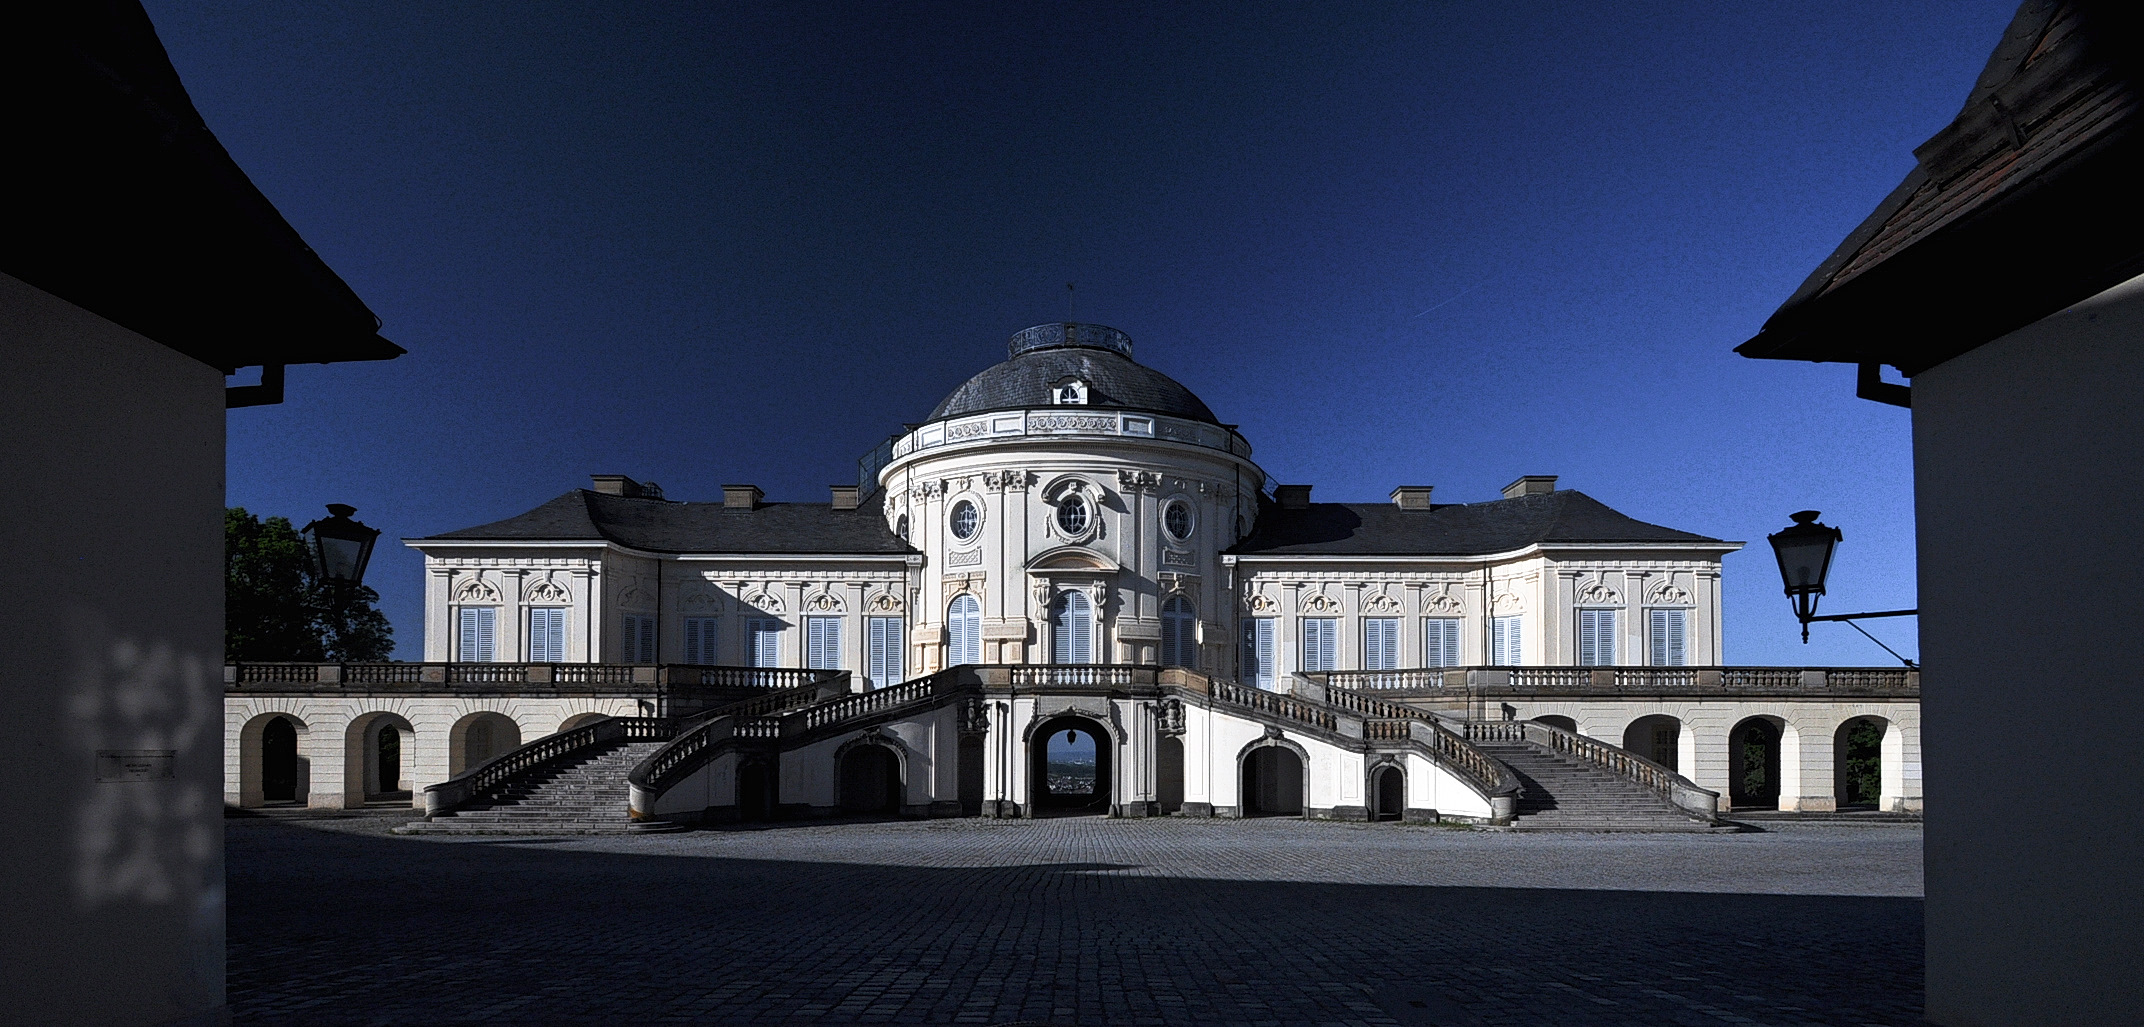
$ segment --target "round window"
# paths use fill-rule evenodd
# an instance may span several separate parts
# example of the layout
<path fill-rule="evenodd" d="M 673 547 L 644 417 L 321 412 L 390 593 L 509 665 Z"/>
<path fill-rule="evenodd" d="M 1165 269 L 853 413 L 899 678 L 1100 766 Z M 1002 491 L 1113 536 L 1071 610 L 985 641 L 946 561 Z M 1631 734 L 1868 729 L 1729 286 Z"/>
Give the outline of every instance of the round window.
<path fill-rule="evenodd" d="M 1058 525 L 1067 535 L 1076 536 L 1084 534 L 1089 525 L 1090 515 L 1086 498 L 1076 493 L 1067 495 L 1059 501 L 1056 517 Z"/>
<path fill-rule="evenodd" d="M 965 542 L 975 537 L 979 526 L 979 510 L 972 501 L 962 500 L 953 507 L 950 518 L 950 526 L 953 533 L 958 540 Z"/>
<path fill-rule="evenodd" d="M 1192 512 L 1189 504 L 1182 500 L 1172 500 L 1164 509 L 1163 520 L 1165 529 L 1172 539 L 1182 541 L 1188 538 L 1192 531 Z"/>

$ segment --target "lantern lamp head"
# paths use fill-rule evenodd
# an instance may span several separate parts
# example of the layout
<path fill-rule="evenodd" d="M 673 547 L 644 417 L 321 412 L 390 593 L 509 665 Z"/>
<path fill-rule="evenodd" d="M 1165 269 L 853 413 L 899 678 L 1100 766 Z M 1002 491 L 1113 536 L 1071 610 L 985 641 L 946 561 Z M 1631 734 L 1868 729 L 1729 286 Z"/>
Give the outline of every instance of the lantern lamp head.
<path fill-rule="evenodd" d="M 1798 618 L 1803 624 L 1806 642 L 1807 623 L 1815 614 L 1818 598 L 1825 593 L 1825 584 L 1833 554 L 1843 535 L 1839 530 L 1818 522 L 1819 511 L 1806 510 L 1791 514 L 1794 524 L 1767 537 L 1777 558 L 1786 594 L 1792 601 Z"/>
<path fill-rule="evenodd" d="M 380 532 L 352 519 L 355 508 L 345 504 L 326 504 L 331 517 L 310 522 L 302 530 L 310 539 L 309 549 L 316 575 L 322 580 L 350 586 L 361 584 L 371 554 Z"/>

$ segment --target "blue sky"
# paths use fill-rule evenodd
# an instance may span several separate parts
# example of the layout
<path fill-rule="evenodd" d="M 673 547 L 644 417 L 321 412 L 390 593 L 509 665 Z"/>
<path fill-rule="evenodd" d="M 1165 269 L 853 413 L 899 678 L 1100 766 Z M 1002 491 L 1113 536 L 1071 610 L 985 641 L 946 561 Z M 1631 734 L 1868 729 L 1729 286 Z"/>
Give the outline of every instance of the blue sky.
<path fill-rule="evenodd" d="M 609 472 L 659 481 L 672 498 L 715 499 L 722 482 L 756 482 L 774 499 L 823 501 L 827 484 L 853 479 L 855 458 L 1002 354 L 1008 334 L 1067 314 L 1066 282 L 1077 282 L 1076 317 L 1125 329 L 1145 362 L 1182 380 L 1249 438 L 1267 472 L 1327 500 L 1381 501 L 1395 484 L 1434 484 L 1438 502 L 1488 500 L 1518 474 L 1548 473 L 1638 518 L 1753 544 L 1726 561 L 1726 658 L 1745 664 L 1885 664 L 1889 657 L 1841 625 L 1801 646 L 1762 537 L 1807 507 L 1844 529 L 1830 609 L 1890 609 L 1914 604 L 1908 413 L 1854 398 L 1851 367 L 1747 361 L 1731 353 L 1912 166 L 1912 149 L 1952 118 L 2014 9 L 2008 2 L 1825 4 L 994 5 L 784 4 L 589 6 L 150 3 L 148 10 L 206 121 L 271 200 L 412 352 L 395 362 L 292 369 L 286 404 L 230 413 L 228 501 L 302 522 L 343 501 L 390 537 L 416 537 L 510 516 Z M 420 561 L 413 551 L 382 545 L 370 573 L 407 659 L 421 655 Z M 1870 627 L 1911 655 L 1910 619 Z"/>

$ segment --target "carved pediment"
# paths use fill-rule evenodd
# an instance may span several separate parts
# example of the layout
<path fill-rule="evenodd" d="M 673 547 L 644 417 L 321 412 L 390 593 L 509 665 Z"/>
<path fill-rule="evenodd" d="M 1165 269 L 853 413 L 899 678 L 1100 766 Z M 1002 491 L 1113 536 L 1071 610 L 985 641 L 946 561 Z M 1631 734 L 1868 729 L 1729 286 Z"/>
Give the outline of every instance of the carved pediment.
<path fill-rule="evenodd" d="M 1338 615 L 1343 608 L 1340 602 L 1321 592 L 1314 592 L 1307 595 L 1301 600 L 1300 609 L 1302 613 L 1314 615 Z"/>
<path fill-rule="evenodd" d="M 1422 608 L 1424 613 L 1436 615 L 1459 615 L 1463 610 L 1463 604 L 1457 599 L 1447 593 L 1441 591 L 1427 594 L 1423 597 Z"/>
<path fill-rule="evenodd" d="M 1597 579 L 1579 586 L 1576 596 L 1578 603 L 1588 605 L 1621 605 L 1624 600 L 1620 591 L 1606 584 L 1604 580 Z"/>
<path fill-rule="evenodd" d="M 1399 602 L 1384 594 L 1372 594 L 1362 598 L 1362 609 L 1365 614 L 1397 614 L 1403 611 Z"/>
<path fill-rule="evenodd" d="M 755 591 L 745 596 L 743 600 L 744 604 L 759 611 L 778 614 L 784 612 L 786 606 L 779 597 L 765 591 Z"/>
<path fill-rule="evenodd" d="M 804 602 L 805 611 L 815 613 L 838 613 L 845 612 L 845 605 L 839 597 L 827 592 L 821 592 L 808 597 Z"/>
<path fill-rule="evenodd" d="M 493 584 L 480 578 L 472 578 L 459 584 L 454 593 L 453 601 L 459 603 L 498 603 L 502 600 L 499 591 Z"/>
<path fill-rule="evenodd" d="M 524 602 L 536 604 L 562 604 L 571 602 L 571 594 L 564 585 L 549 579 L 539 579 L 529 584 L 524 595 Z"/>
<path fill-rule="evenodd" d="M 1688 592 L 1669 582 L 1661 582 L 1650 591 L 1647 601 L 1651 604 L 1664 605 L 1685 605 L 1693 603 L 1693 598 Z"/>

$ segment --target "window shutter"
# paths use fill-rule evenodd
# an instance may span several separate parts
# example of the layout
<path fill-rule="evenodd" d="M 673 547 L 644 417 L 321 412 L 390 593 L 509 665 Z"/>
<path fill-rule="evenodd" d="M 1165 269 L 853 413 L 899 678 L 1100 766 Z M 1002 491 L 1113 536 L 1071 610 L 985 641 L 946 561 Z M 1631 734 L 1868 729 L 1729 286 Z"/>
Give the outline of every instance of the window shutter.
<path fill-rule="evenodd" d="M 869 674 L 874 687 L 882 687 L 899 682 L 902 677 L 903 640 L 901 636 L 901 619 L 889 617 L 875 617 L 869 619 Z"/>
<path fill-rule="evenodd" d="M 535 663 L 558 663 L 564 661 L 564 610 L 551 608 L 536 608 L 529 611 L 529 661 Z"/>
<path fill-rule="evenodd" d="M 808 617 L 806 621 L 806 666 L 813 669 L 840 669 L 842 660 L 841 643 L 841 617 Z"/>
<path fill-rule="evenodd" d="M 461 662 L 494 662 L 496 658 L 494 646 L 496 607 L 469 607 L 461 609 L 461 645 L 458 657 Z"/>
<path fill-rule="evenodd" d="M 1684 611 L 1678 610 L 1672 612 L 1670 619 L 1670 665 L 1682 666 L 1687 664 L 1686 629 L 1688 614 Z"/>
<path fill-rule="evenodd" d="M 1460 621 L 1448 618 L 1429 618 L 1424 620 L 1424 665 L 1432 667 L 1449 667 L 1459 665 L 1459 635 Z"/>
<path fill-rule="evenodd" d="M 1303 627 L 1303 670 L 1307 672 L 1318 672 L 1336 669 L 1337 620 L 1332 618 L 1306 618 L 1300 622 Z"/>
<path fill-rule="evenodd" d="M 1247 682 L 1256 687 L 1269 689 L 1273 687 L 1275 671 L 1275 618 L 1252 618 L 1244 622 L 1243 661 L 1243 674 Z"/>
<path fill-rule="evenodd" d="M 1684 666 L 1687 660 L 1686 638 L 1687 612 L 1683 610 L 1667 610 L 1650 610 L 1648 638 L 1651 661 L 1654 666 Z"/>
<path fill-rule="evenodd" d="M 1515 666 L 1521 664 L 1522 642 L 1522 619 L 1518 617 L 1492 618 L 1492 662 L 1498 665 Z"/>
<path fill-rule="evenodd" d="M 1371 618 L 1364 621 L 1364 641 L 1363 668 L 1369 670 L 1389 670 L 1398 668 L 1398 620 L 1393 618 Z"/>

